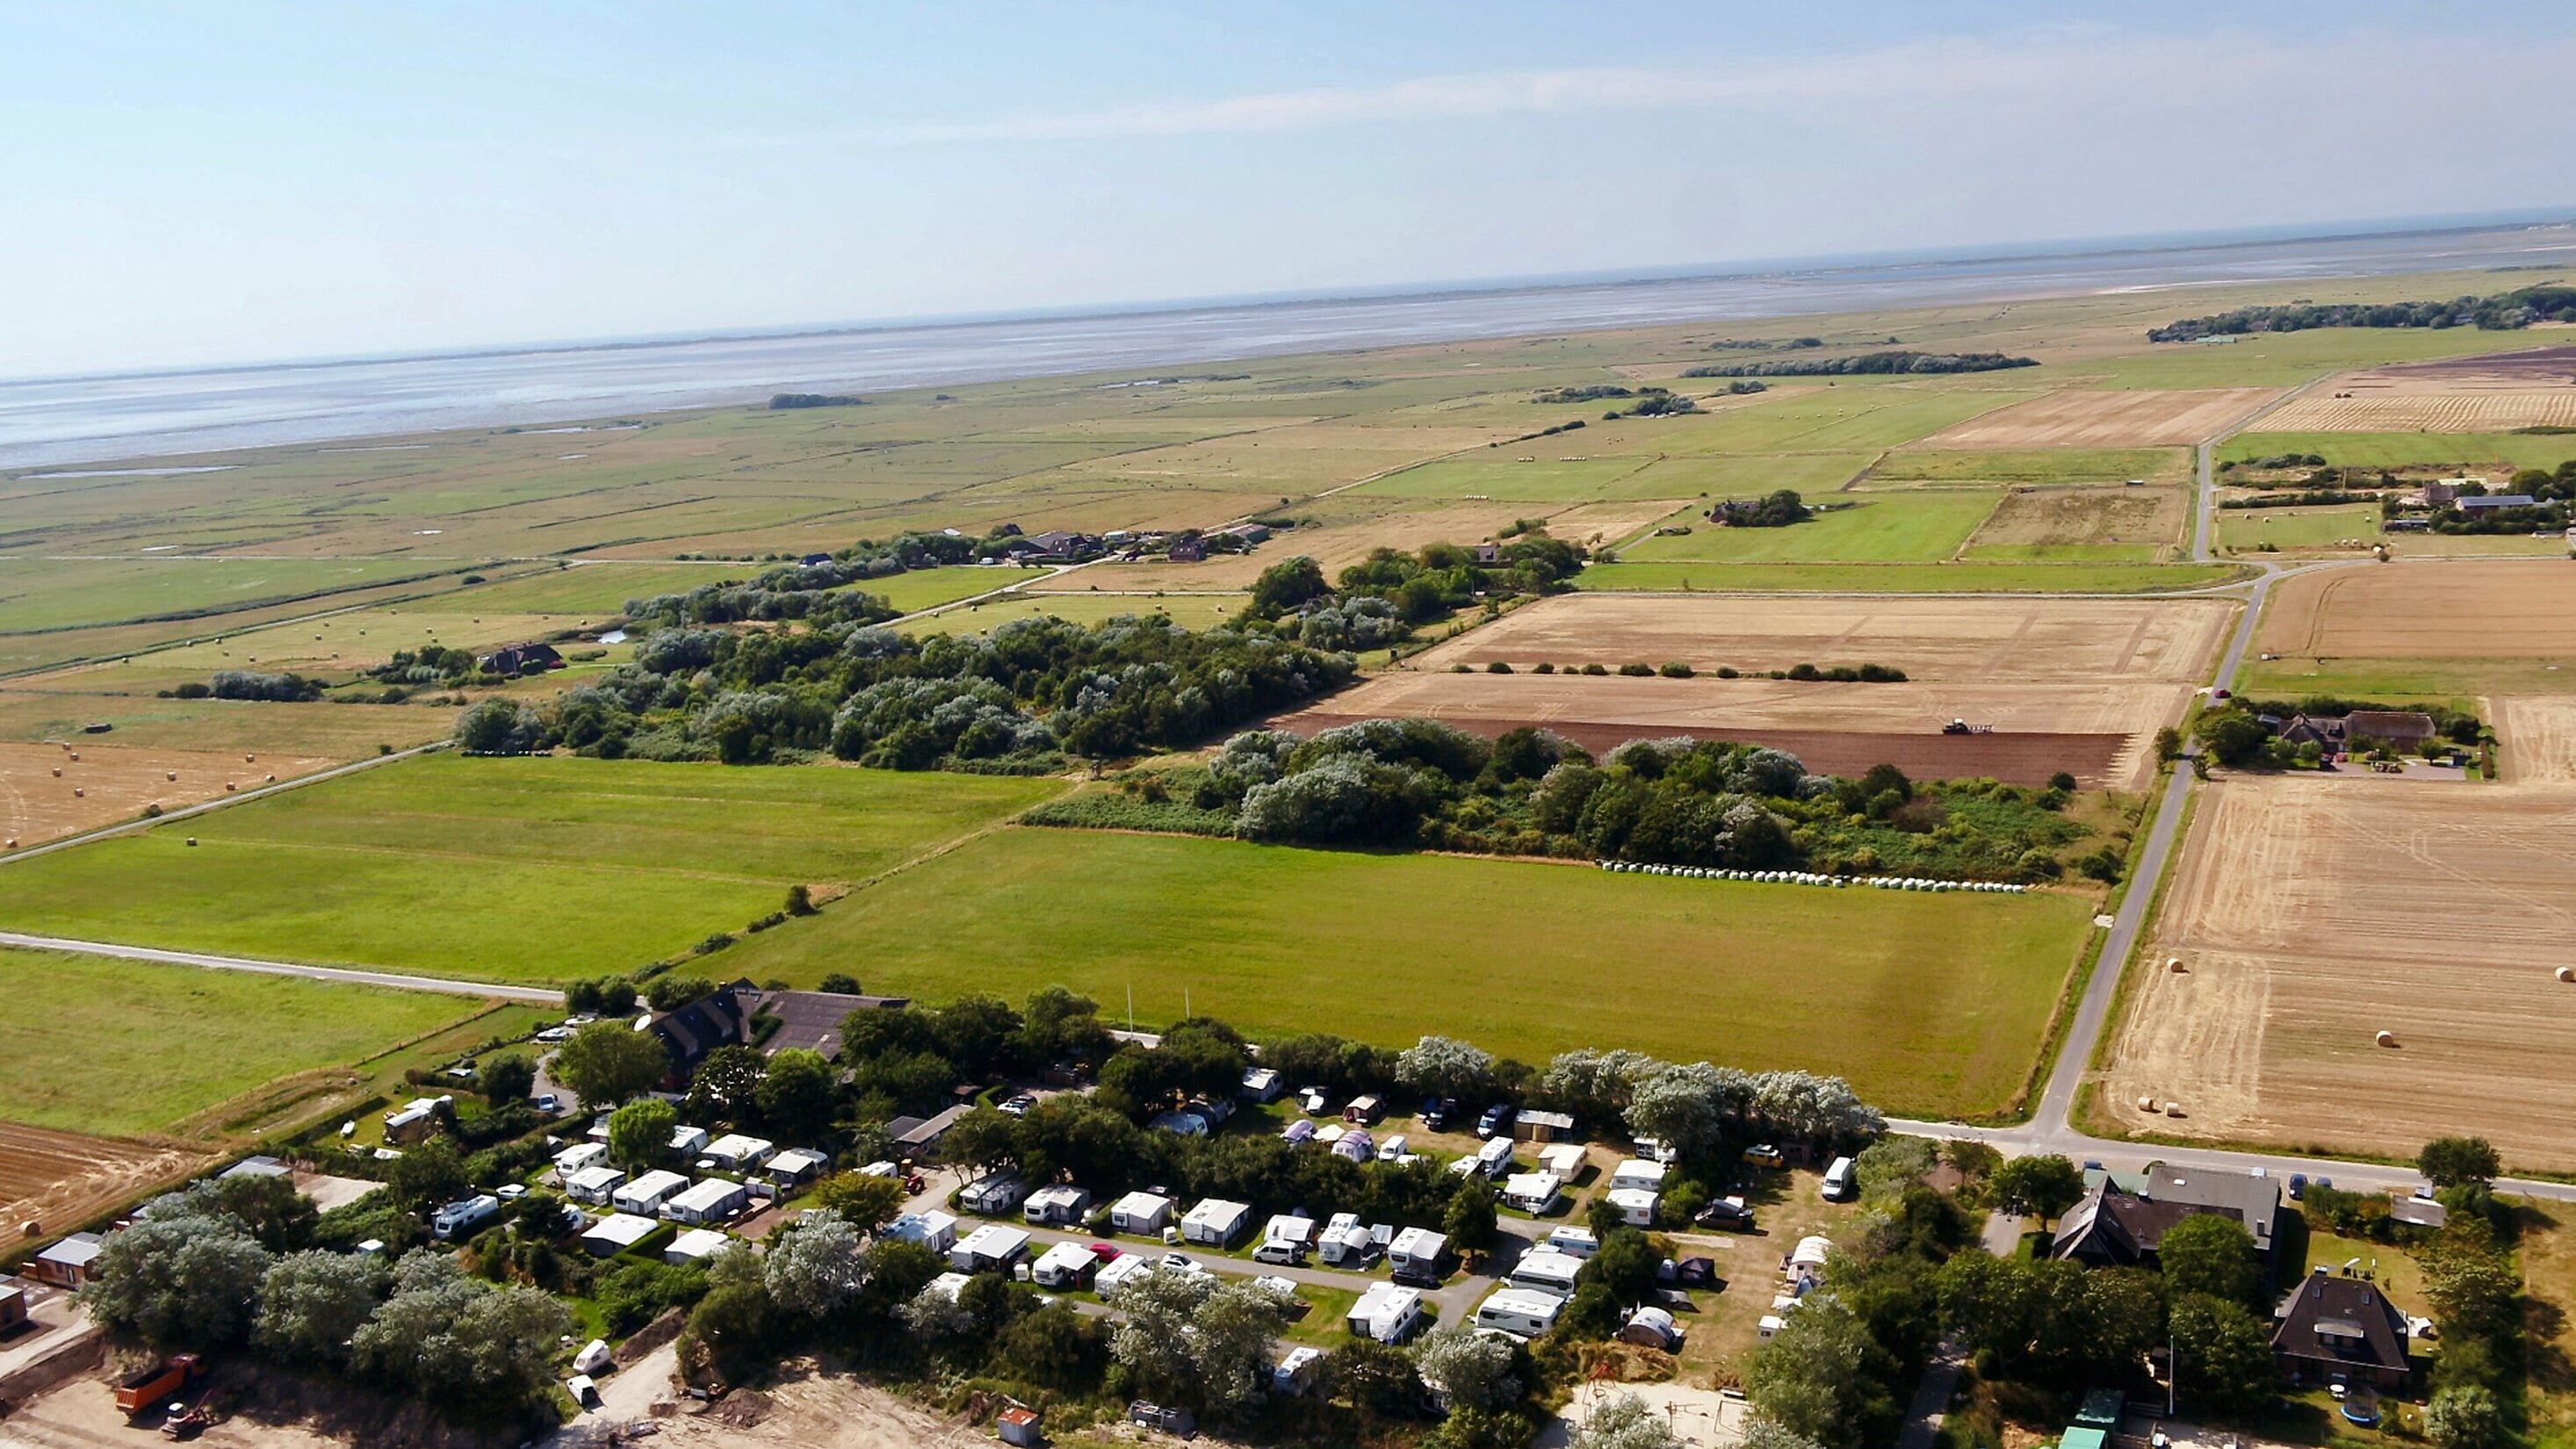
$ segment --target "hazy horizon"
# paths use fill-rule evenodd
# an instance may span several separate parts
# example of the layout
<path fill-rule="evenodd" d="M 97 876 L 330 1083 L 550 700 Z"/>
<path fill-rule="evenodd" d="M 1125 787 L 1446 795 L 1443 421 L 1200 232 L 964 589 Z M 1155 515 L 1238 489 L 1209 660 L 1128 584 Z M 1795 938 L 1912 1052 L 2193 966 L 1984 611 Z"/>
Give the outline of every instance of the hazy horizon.
<path fill-rule="evenodd" d="M 0 103 L 19 223 L 0 237 L 1 377 L 58 376 L 1053 312 L 1132 309 L 1218 299 L 1333 296 L 1635 272 L 1718 272 L 1781 259 L 1940 252 L 2247 230 L 2330 231 L 2398 211 L 2439 217 L 2550 207 L 2574 125 L 2550 99 L 2576 53 L 2576 14 L 2528 3 L 2441 14 L 2389 2 L 2242 9 L 2203 3 L 2069 20 L 2060 7 L 1990 0 L 1941 10 L 1862 3 L 1827 35 L 1786 14 L 1683 12 L 1632 25 L 1521 3 L 1457 13 L 1339 5 L 1230 15 L 1221 27 L 1178 5 L 990 6 L 965 25 L 949 10 L 771 6 L 756 23 L 677 7 L 447 7 L 211 14 L 173 4 L 0 16 L 21 81 Z M 2432 102 L 2391 113 L 2392 81 Z"/>

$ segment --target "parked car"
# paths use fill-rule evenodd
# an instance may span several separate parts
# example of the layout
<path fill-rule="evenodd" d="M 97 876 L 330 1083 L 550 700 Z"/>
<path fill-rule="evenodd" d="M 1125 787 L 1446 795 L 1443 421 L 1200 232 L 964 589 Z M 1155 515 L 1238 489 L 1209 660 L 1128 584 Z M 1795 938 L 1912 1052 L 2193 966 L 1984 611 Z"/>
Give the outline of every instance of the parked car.
<path fill-rule="evenodd" d="M 1037 1103 L 1037 1098 L 1032 1094 L 1023 1092 L 1016 1094 L 999 1104 L 998 1109 L 1001 1113 L 1016 1118 L 1025 1116 Z"/>
<path fill-rule="evenodd" d="M 2293 1172 L 2287 1181 L 2287 1196 L 2294 1201 L 2302 1200 L 2309 1181 L 2305 1174 Z"/>
<path fill-rule="evenodd" d="M 1775 1145 L 1763 1144 L 1745 1148 L 1741 1158 L 1746 1164 L 1775 1170 L 1785 1168 L 1787 1164 L 1785 1154 Z"/>
<path fill-rule="evenodd" d="M 534 1098 L 534 1107 L 540 1112 L 547 1115 L 556 1115 L 560 1109 L 558 1095 L 551 1093 L 545 1093 Z"/>
<path fill-rule="evenodd" d="M 1406 1154 L 1407 1138 L 1402 1134 L 1394 1134 L 1378 1145 L 1376 1153 L 1377 1160 L 1383 1162 L 1395 1162 L 1401 1160 Z"/>
<path fill-rule="evenodd" d="M 1476 1127 L 1476 1135 L 1481 1139 L 1491 1139 L 1507 1124 L 1511 1116 L 1511 1109 L 1505 1104 L 1495 1104 L 1487 1109 L 1480 1117 Z"/>
<path fill-rule="evenodd" d="M 1324 1088 L 1317 1086 L 1311 1086 L 1299 1091 L 1299 1102 L 1301 1109 L 1309 1115 L 1323 1115 L 1328 1109 L 1328 1097 Z"/>
<path fill-rule="evenodd" d="M 1755 1231 L 1755 1215 L 1739 1198 L 1713 1199 L 1693 1216 L 1695 1226 L 1720 1228 L 1741 1232 Z"/>
<path fill-rule="evenodd" d="M 1455 1098 L 1433 1098 L 1425 1103 L 1419 1115 L 1423 1126 L 1430 1131 L 1443 1131 L 1458 1111 L 1458 1105 Z"/>

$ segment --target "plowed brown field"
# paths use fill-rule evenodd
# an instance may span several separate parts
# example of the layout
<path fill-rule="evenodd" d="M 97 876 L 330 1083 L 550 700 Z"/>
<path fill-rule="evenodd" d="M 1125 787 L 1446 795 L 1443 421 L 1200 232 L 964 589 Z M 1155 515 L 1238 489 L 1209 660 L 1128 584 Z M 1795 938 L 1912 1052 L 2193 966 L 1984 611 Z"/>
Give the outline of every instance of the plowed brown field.
<path fill-rule="evenodd" d="M 2428 1138 L 2453 1131 L 2486 1134 L 2519 1167 L 2576 1168 L 2576 987 L 2556 980 L 2576 924 L 2576 786 L 2437 783 L 2350 775 L 2229 779 L 2204 800 L 2122 1025 L 2100 1099 L 2108 1115 L 2164 1132 L 2293 1146 L 2319 1145 L 2408 1156 Z M 2143 1094 L 2182 1104 L 2186 1118 L 2146 1118 L 2136 1107 Z M 2396 1048 L 2375 1045 L 2378 1030 L 2394 1032 Z"/>
<path fill-rule="evenodd" d="M 2091 785 L 2138 789 L 2152 776 L 2151 734 L 2180 717 L 2237 605 L 2219 600 L 2160 601 L 1705 597 L 1570 595 L 1540 602 L 1426 652 L 1410 668 L 1379 676 L 1321 703 L 1303 719 L 1420 715 L 1492 732 L 1523 723 L 1541 723 L 1587 742 L 1673 734 L 1737 739 L 1791 749 L 1822 771 L 1887 762 L 1932 776 L 1986 775 L 2015 781 L 2065 770 Z M 1905 670 L 1906 683 L 1867 684 L 1711 677 L 1718 665 L 1768 672 L 1804 661 L 1826 666 L 1873 662 Z M 1687 662 L 1703 673 L 1691 679 L 1529 673 L 1540 661 L 1557 665 Z M 1995 728 L 1991 736 L 1944 736 L 1940 727 L 1956 717 Z M 1448 672 L 1457 663 L 1479 671 L 1493 659 L 1512 663 L 1513 675 Z"/>
<path fill-rule="evenodd" d="M 49 1234 L 65 1231 L 155 1183 L 175 1177 L 213 1159 L 185 1151 L 0 1122 L 0 1221 L 14 1235 L 21 1224 L 36 1222 Z"/>
<path fill-rule="evenodd" d="M 2501 432 L 2527 426 L 2576 425 L 2576 347 L 2551 347 L 2362 370 L 2340 375 L 2264 419 L 2265 430 L 2315 432 Z"/>
<path fill-rule="evenodd" d="M 2279 393 L 2277 389 L 2245 388 L 2170 391 L 2074 389 L 2070 387 L 1958 423 L 1914 445 L 1929 448 L 2002 449 L 2030 447 L 2132 447 L 2196 443 L 2217 435 Z"/>

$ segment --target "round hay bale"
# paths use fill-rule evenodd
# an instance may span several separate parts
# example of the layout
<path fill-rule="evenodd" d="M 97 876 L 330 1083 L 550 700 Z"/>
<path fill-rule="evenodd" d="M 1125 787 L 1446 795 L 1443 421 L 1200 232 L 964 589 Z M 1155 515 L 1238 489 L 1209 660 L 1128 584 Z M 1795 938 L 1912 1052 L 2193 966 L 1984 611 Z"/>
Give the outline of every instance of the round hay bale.
<path fill-rule="evenodd" d="M 85 790 L 80 787 L 75 787 L 74 792 L 76 798 L 85 798 Z"/>
<path fill-rule="evenodd" d="M 13 837 L 9 837 L 4 842 L 0 842 L 0 848 L 15 849 L 19 843 L 17 838 Z"/>
<path fill-rule="evenodd" d="M 2562 966 L 2555 971 L 2556 979 L 2561 982 L 2576 982 L 2576 967 Z"/>
<path fill-rule="evenodd" d="M 228 781 L 225 787 L 228 794 L 237 791 L 237 783 Z"/>
<path fill-rule="evenodd" d="M 59 767 L 53 767 L 51 773 L 54 778 L 61 778 L 63 770 Z"/>
<path fill-rule="evenodd" d="M 2142 1095 L 2138 1100 L 2139 1110 L 2151 1114 L 2157 1113 L 2159 1107 L 2158 1100 L 2152 1095 Z"/>
<path fill-rule="evenodd" d="M 190 836 L 185 839 L 186 847 L 193 848 L 198 845 L 198 837 Z"/>
<path fill-rule="evenodd" d="M 277 778 L 274 773 L 270 773 L 265 776 L 265 782 L 273 783 Z"/>
<path fill-rule="evenodd" d="M 256 758 L 255 753 L 245 753 L 245 763 L 255 763 Z"/>
<path fill-rule="evenodd" d="M 2164 1108 L 2164 1115 L 2170 1118 L 2179 1119 L 2186 1118 L 2188 1114 L 2179 1102 L 2167 1102 Z"/>
<path fill-rule="evenodd" d="M 178 778 L 177 772 L 173 770 L 171 771 L 165 771 L 165 777 L 167 781 L 175 782 Z"/>
<path fill-rule="evenodd" d="M 21 1229 L 23 1237 L 30 1238 L 43 1236 L 43 1225 L 39 1220 L 31 1219 L 22 1223 Z"/>
<path fill-rule="evenodd" d="M 2397 1041 L 2392 1031 L 2383 1029 L 2376 1032 L 2375 1041 L 2378 1046 L 2385 1048 L 2396 1047 Z"/>
<path fill-rule="evenodd" d="M 77 750 L 74 750 L 69 753 L 69 759 L 74 762 L 78 762 L 81 757 Z"/>

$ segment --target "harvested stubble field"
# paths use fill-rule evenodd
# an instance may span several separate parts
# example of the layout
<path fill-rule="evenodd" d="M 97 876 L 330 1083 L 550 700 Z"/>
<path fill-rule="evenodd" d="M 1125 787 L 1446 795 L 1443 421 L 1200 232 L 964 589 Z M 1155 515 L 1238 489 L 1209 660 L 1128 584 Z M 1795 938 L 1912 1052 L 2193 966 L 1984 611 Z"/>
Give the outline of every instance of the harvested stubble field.
<path fill-rule="evenodd" d="M 2575 918 L 2563 899 L 2576 870 L 2576 790 L 2564 785 L 2483 785 L 2394 780 L 2352 772 L 2227 780 L 2203 803 L 2137 979 L 2102 1089 L 2101 1115 L 2136 1128 L 2217 1139 L 2407 1154 L 2433 1135 L 2470 1131 L 2492 1138 L 2517 1167 L 2564 1170 L 2576 1166 L 2575 987 L 2555 980 Z M 2137 1101 L 2147 1095 L 2182 1104 L 2186 1118 L 2146 1117 Z M 2395 1049 L 2374 1044 L 2381 1029 L 2395 1033 Z"/>
<path fill-rule="evenodd" d="M 2271 388 L 2219 388 L 2170 391 L 2101 390 L 2068 388 L 1960 422 L 1924 440 L 1921 446 L 1933 448 L 1992 449 L 2063 447 L 2115 449 L 2194 443 L 2216 435 L 2279 394 Z"/>
<path fill-rule="evenodd" d="M 869 988 L 943 1001 L 973 990 L 1014 998 L 1059 983 L 1121 1008 L 1132 986 L 1140 1022 L 1215 1014 L 1252 1033 L 1328 1030 L 1387 1045 L 1445 1032 L 1529 1062 L 1574 1046 L 1622 1046 L 1757 1069 L 1798 1066 L 1846 1075 L 1863 1094 L 1893 1110 L 1930 1114 L 1993 1113 L 2018 1094 L 2089 927 L 2091 897 L 2070 892 L 2011 897 L 1880 892 L 1615 875 L 1583 865 L 1304 849 L 1182 837 L 1016 828 L 992 833 L 727 952 L 725 971 L 811 984 L 827 971 L 856 969 Z"/>
<path fill-rule="evenodd" d="M 171 1180 L 217 1160 L 188 1150 L 71 1133 L 0 1121 L 0 1221 L 8 1224 L 14 1237 L 18 1225 L 34 1221 L 50 1232 L 65 1231 L 158 1183 Z"/>
<path fill-rule="evenodd" d="M 2558 346 L 2368 369 L 2339 375 L 2265 419 L 2267 429 L 2279 431 L 2449 433 L 2504 432 L 2528 426 L 2576 426 L 2576 347 Z"/>
<path fill-rule="evenodd" d="M 635 968 L 778 909 L 790 883 L 837 889 L 1038 803 L 1064 787 L 1057 781 L 817 767 L 771 769 L 558 758 L 479 760 L 440 755 L 400 763 L 189 820 L 0 866 L 0 926 L 52 935 L 307 962 L 385 967 L 476 979 L 545 982 Z"/>
<path fill-rule="evenodd" d="M 2257 636 L 2262 651 L 2303 658 L 2499 660 L 2576 655 L 2576 562 L 2494 560 L 2473 562 L 2413 563 L 2320 570 L 2292 577 L 2274 588 Z"/>
<path fill-rule="evenodd" d="M 1697 507 L 1676 517 L 1675 524 L 1692 528 L 1689 534 L 1648 537 L 1619 551 L 1620 559 L 1645 563 L 1699 560 L 1748 562 L 1931 561 L 1953 556 L 2005 495 L 1989 490 L 1945 489 L 1871 494 L 1831 500 L 1809 521 L 1782 528 L 1725 528 L 1700 517 Z"/>
<path fill-rule="evenodd" d="M 1003 624 L 1020 619 L 1050 617 L 1088 626 L 1121 615 L 1164 615 L 1186 629 L 1205 630 L 1241 614 L 1249 601 L 1248 593 L 1138 593 L 1110 592 L 1051 593 L 1017 592 L 1006 597 L 950 609 L 903 624 L 902 632 L 918 635 L 987 633 Z M 1074 578 L 1088 577 L 1088 569 Z"/>
<path fill-rule="evenodd" d="M 76 736 L 72 744 L 0 742 L 0 850 L 25 846 L 138 817 L 150 803 L 168 810 L 233 793 L 227 785 L 249 791 L 273 778 L 291 779 L 336 763 L 329 759 L 290 755 L 147 749 L 99 742 L 101 737 Z"/>
<path fill-rule="evenodd" d="M 2007 494 L 1967 540 L 1964 556 L 1970 559 L 2061 560 L 2151 562 L 2171 555 L 2181 543 L 2186 514 L 2185 497 L 2178 489 L 2121 487 L 2017 489 Z"/>
<path fill-rule="evenodd" d="M 2121 484 L 2135 477 L 2153 486 L 2180 485 L 2190 481 L 2191 452 L 2178 448 L 2126 449 L 2052 448 L 1980 451 L 1919 445 L 1888 453 L 1854 484 L 1855 489 L 1898 488 L 1928 484 L 2059 486 Z"/>
<path fill-rule="evenodd" d="M 1938 563 L 1775 563 L 1680 561 L 1603 564 L 1588 568 L 1575 578 L 1577 589 L 1608 593 L 1768 592 L 1926 594 L 2017 593 L 2091 595 L 2147 594 L 2204 588 L 2242 580 L 2244 570 L 2229 564 L 2159 565 L 2112 562 L 2006 562 L 1946 560 Z"/>
<path fill-rule="evenodd" d="M 449 735 L 456 709 L 418 701 L 400 706 L 289 705 L 208 699 L 159 699 L 151 688 L 105 688 L 90 670 L 72 670 L 15 681 L 0 689 L 0 740 L 33 742 L 103 738 L 125 748 L 190 752 L 253 753 L 344 759 L 379 753 L 379 745 L 401 748 Z M 89 723 L 110 723 L 113 732 L 103 737 L 82 734 Z"/>
<path fill-rule="evenodd" d="M 2152 770 L 2151 733 L 2179 719 L 2237 607 L 2228 601 L 1773 599 L 1742 596 L 1671 598 L 1571 595 L 1528 606 L 1320 703 L 1311 714 L 1341 717 L 1424 715 L 1488 730 L 1535 722 L 1597 740 L 1685 733 L 1750 740 L 1812 751 L 1817 769 L 1889 761 L 1925 773 L 2018 779 L 2065 769 L 2091 784 L 2136 789 Z M 1785 669 L 1803 661 L 1825 666 L 1876 663 L 1905 670 L 1906 682 L 1870 684 L 1713 678 L 1714 668 Z M 1686 662 L 1703 673 L 1690 679 L 1528 673 L 1530 666 Z M 1996 726 L 1995 734 L 1962 738 L 1938 733 L 1954 717 Z M 1497 659 L 1514 667 L 1509 676 L 1480 672 Z"/>

